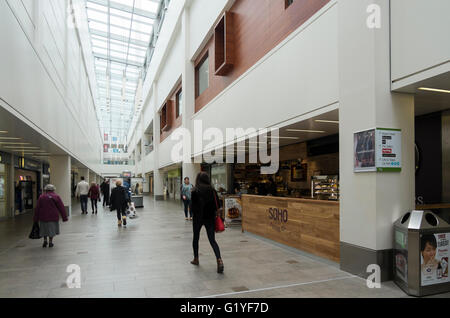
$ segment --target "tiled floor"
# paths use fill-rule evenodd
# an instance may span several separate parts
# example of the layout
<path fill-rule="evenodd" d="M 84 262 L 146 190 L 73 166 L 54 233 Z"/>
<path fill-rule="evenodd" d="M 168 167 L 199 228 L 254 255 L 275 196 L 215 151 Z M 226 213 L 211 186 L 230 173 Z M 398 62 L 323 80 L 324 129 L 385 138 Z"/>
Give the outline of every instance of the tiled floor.
<path fill-rule="evenodd" d="M 101 208 L 98 215 L 80 215 L 78 206 L 74 205 L 73 214 L 69 221 L 61 226 L 62 234 L 55 239 L 55 247 L 43 249 L 40 242 L 27 239 L 31 226 L 31 216 L 25 215 L 10 221 L 0 222 L 0 297 L 94 297 L 98 298 L 121 297 L 240 297 L 262 298 L 273 297 L 292 298 L 315 297 L 407 297 L 393 282 L 384 283 L 381 289 L 368 289 L 365 281 L 339 270 L 338 266 L 312 258 L 243 233 L 237 228 L 230 228 L 217 236 L 225 266 L 224 275 L 216 274 L 216 261 L 203 229 L 201 236 L 200 249 L 200 267 L 193 266 L 189 263 L 192 258 L 191 237 L 191 222 L 185 221 L 181 205 L 173 202 L 154 202 L 151 198 L 145 197 L 145 208 L 138 211 L 139 219 L 129 220 L 128 228 L 117 228 L 115 214 Z M 67 289 L 66 280 L 69 275 L 66 271 L 69 264 L 78 264 L 81 269 L 81 289 Z"/>

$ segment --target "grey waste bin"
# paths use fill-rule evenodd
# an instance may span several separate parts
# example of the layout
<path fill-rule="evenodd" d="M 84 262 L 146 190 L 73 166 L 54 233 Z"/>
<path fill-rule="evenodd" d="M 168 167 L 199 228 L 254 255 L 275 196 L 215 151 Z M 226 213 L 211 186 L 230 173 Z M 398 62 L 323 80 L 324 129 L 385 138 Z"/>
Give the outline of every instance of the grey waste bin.
<path fill-rule="evenodd" d="M 143 202 L 143 196 L 132 196 L 131 201 L 134 203 L 136 208 L 140 208 L 144 207 Z"/>
<path fill-rule="evenodd" d="M 450 292 L 450 284 L 448 263 L 450 254 L 450 248 L 449 244 L 450 236 L 450 225 L 430 211 L 413 211 L 407 213 L 401 218 L 394 223 L 394 282 L 409 295 L 418 296 L 422 296 L 446 292 Z"/>

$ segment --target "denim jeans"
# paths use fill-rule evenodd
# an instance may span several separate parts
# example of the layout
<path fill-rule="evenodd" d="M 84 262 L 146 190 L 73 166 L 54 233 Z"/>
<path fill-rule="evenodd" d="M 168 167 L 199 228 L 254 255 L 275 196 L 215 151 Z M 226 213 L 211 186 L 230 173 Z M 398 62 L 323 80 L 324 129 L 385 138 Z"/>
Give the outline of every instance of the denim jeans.
<path fill-rule="evenodd" d="M 86 195 L 80 195 L 81 208 L 82 212 L 87 212 L 88 198 L 88 196 Z"/>
<path fill-rule="evenodd" d="M 184 211 L 186 219 L 188 216 L 188 209 L 189 211 L 190 217 L 194 216 L 193 215 L 192 211 L 191 200 L 187 199 L 185 200 L 183 200 L 184 206 Z"/>

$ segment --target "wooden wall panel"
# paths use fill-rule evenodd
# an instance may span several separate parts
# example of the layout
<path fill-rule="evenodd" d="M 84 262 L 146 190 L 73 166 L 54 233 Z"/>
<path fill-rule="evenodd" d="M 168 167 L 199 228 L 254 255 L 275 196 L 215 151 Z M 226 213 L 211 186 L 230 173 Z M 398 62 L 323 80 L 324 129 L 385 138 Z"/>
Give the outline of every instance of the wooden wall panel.
<path fill-rule="evenodd" d="M 233 14 L 234 38 L 234 66 L 227 76 L 214 76 L 214 37 L 210 39 L 196 61 L 195 66 L 199 63 L 207 51 L 209 52 L 210 85 L 201 95 L 196 98 L 195 112 L 197 112 L 256 63 L 325 5 L 330 0 L 294 0 L 292 5 L 285 9 L 285 0 L 237 0 L 230 10 Z"/>
<path fill-rule="evenodd" d="M 273 197 L 267 197 L 248 195 L 242 195 L 243 221 L 243 230 L 278 242 L 336 262 L 340 261 L 340 237 L 339 214 L 339 202 Z M 270 219 L 269 208 L 275 208 L 281 210 L 287 210 L 287 222 Z"/>
<path fill-rule="evenodd" d="M 172 101 L 166 105 L 172 109 L 168 110 L 169 116 L 171 116 L 167 119 L 170 121 L 171 125 L 170 129 L 166 131 L 160 131 L 160 143 L 161 143 L 167 138 L 178 128 L 182 125 L 182 115 L 180 115 L 177 119 L 176 116 L 176 95 L 182 87 L 181 83 L 176 86 L 176 87 L 171 93 L 165 102 Z"/>

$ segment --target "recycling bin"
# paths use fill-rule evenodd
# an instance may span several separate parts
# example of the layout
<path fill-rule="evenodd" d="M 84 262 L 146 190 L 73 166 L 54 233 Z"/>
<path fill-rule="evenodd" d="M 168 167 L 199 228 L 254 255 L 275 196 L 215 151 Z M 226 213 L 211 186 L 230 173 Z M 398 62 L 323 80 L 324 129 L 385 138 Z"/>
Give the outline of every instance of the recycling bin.
<path fill-rule="evenodd" d="M 416 296 L 423 296 L 440 293 L 449 292 L 450 288 L 449 269 L 448 264 L 450 253 L 450 225 L 430 211 L 413 211 L 407 213 L 394 223 L 394 282 L 404 291 L 409 295 Z"/>

